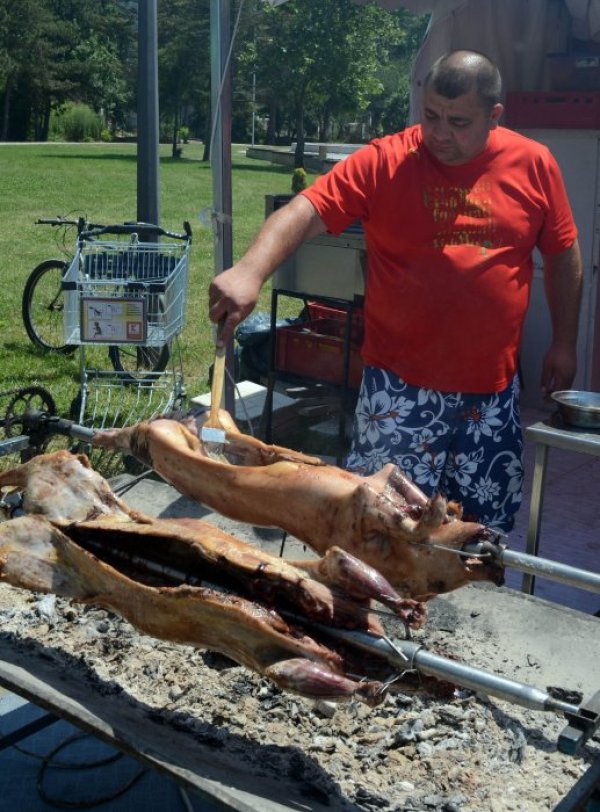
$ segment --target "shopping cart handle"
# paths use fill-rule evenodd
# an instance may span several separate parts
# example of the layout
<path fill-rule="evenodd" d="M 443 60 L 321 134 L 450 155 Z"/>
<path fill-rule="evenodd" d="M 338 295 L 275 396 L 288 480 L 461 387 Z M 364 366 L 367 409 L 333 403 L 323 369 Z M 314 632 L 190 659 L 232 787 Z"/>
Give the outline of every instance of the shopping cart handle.
<path fill-rule="evenodd" d="M 121 224 L 114 224 L 102 226 L 91 227 L 81 231 L 79 235 L 79 240 L 82 241 L 93 239 L 104 234 L 125 235 L 137 233 L 142 233 L 149 236 L 164 236 L 175 239 L 191 241 L 191 228 L 188 222 L 183 223 L 185 233 L 181 233 L 169 231 L 157 225 L 149 223 L 133 221 L 129 221 Z"/>

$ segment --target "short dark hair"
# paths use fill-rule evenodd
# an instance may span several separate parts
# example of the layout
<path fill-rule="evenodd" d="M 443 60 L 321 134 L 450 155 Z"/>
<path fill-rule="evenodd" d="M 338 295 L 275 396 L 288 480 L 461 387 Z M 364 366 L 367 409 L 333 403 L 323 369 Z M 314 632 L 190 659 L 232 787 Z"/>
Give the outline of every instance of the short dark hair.
<path fill-rule="evenodd" d="M 501 101 L 502 87 L 502 82 L 499 70 L 493 62 L 486 56 L 478 52 L 465 50 L 459 50 L 450 52 L 437 59 L 426 76 L 424 84 L 425 89 L 431 85 L 437 94 L 450 99 L 454 99 L 469 92 L 474 88 L 483 106 L 490 110 Z"/>

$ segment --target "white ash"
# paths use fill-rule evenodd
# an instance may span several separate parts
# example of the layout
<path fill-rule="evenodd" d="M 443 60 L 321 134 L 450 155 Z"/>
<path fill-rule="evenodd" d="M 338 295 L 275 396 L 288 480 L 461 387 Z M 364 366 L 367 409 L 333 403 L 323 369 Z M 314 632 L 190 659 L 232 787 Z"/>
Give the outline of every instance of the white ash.
<path fill-rule="evenodd" d="M 220 750 L 227 747 L 249 771 L 301 783 L 314 798 L 334 809 L 397 812 L 540 812 L 552 809 L 600 753 L 600 746 L 594 741 L 575 759 L 557 751 L 556 740 L 566 721 L 561 715 L 536 713 L 501 701 L 483 699 L 461 690 L 450 702 L 423 694 L 390 694 L 382 705 L 373 709 L 357 702 L 342 704 L 315 702 L 283 692 L 259 676 L 217 654 L 153 639 L 138 633 L 129 623 L 106 611 L 77 605 L 64 599 L 32 594 L 3 584 L 0 588 L 0 634 L 18 646 L 45 645 L 45 655 L 60 662 L 82 663 L 82 672 L 102 694 L 126 693 L 132 704 L 139 701 L 150 707 L 161 723 L 185 729 L 204 743 Z M 285 803 L 285 783 L 282 779 L 282 803 Z"/>

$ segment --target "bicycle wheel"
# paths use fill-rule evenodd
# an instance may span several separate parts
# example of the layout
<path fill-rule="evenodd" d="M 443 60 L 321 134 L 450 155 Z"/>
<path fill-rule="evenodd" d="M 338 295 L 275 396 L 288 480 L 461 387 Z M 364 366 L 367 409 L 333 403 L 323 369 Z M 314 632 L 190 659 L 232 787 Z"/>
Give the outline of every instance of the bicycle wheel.
<path fill-rule="evenodd" d="M 51 259 L 43 262 L 34 268 L 27 280 L 22 297 L 22 319 L 29 338 L 33 344 L 47 351 L 68 354 L 75 350 L 77 346 L 64 343 L 63 321 L 64 301 L 61 283 L 68 263 L 57 259 Z"/>
<path fill-rule="evenodd" d="M 138 346 L 131 344 L 109 345 L 109 357 L 114 370 L 123 374 L 123 379 L 135 382 L 148 378 L 152 378 L 152 373 L 161 372 L 166 368 L 170 358 L 170 348 L 168 343 L 158 347 Z"/>

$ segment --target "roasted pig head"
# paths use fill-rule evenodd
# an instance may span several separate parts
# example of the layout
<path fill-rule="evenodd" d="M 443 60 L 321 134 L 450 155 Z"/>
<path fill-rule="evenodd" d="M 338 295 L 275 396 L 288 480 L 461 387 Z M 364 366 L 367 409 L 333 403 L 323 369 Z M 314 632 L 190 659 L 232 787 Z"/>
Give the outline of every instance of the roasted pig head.
<path fill-rule="evenodd" d="M 329 548 L 324 558 L 310 563 L 308 571 L 255 548 L 198 519 L 166 520 L 153 519 L 132 511 L 112 493 L 100 475 L 90 469 L 87 458 L 63 452 L 37 458 L 0 476 L 0 486 L 16 486 L 23 490 L 23 504 L 36 512 L 0 523 L 0 579 L 18 587 L 55 594 L 116 611 L 143 632 L 165 640 L 213 649 L 273 680 L 280 687 L 313 697 L 357 698 L 372 704 L 383 700 L 386 680 L 394 675 L 383 658 L 367 655 L 323 633 L 323 629 L 358 629 L 379 634 L 382 626 L 370 607 L 371 598 L 380 602 L 405 625 L 419 627 L 426 617 L 421 603 L 400 597 L 378 572 L 341 549 Z"/>
<path fill-rule="evenodd" d="M 263 443 L 239 432 L 227 412 L 220 413 L 227 440 L 222 454 L 216 460 L 201 439 L 201 421 L 193 418 L 183 420 L 157 419 L 126 428 L 98 431 L 93 440 L 94 445 L 125 450 L 152 468 L 181 493 L 228 517 L 255 525 L 279 527 L 295 536 L 321 555 L 334 545 L 345 550 L 379 571 L 402 595 L 421 600 L 455 589 L 471 581 L 490 580 L 499 585 L 503 582 L 503 569 L 494 561 L 471 558 L 456 553 L 468 542 L 481 539 L 493 540 L 493 534 L 480 524 L 462 521 L 457 510 L 450 510 L 441 495 L 428 500 L 422 492 L 393 465 L 388 465 L 375 475 L 363 477 L 326 464 L 317 458 Z"/>

